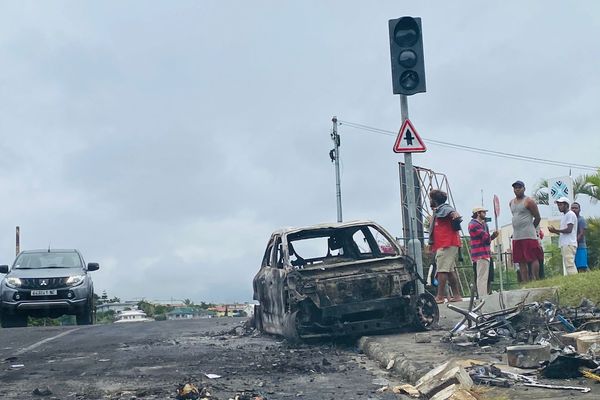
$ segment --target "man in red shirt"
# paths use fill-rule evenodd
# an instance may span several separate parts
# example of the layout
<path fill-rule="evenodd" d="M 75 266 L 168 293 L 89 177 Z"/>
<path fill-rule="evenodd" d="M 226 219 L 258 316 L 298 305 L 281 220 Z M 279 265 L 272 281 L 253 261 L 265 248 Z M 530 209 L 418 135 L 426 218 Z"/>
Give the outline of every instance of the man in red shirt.
<path fill-rule="evenodd" d="M 437 268 L 438 290 L 435 300 L 439 305 L 445 301 L 446 282 L 450 281 L 453 296 L 448 300 L 453 302 L 462 301 L 458 284 L 458 279 L 455 272 L 457 261 L 458 251 L 461 246 L 459 232 L 462 219 L 453 207 L 446 203 L 447 198 L 447 194 L 440 190 L 433 190 L 429 193 L 430 203 L 433 210 L 433 217 L 430 227 L 429 243 L 433 252 L 435 252 L 435 259 Z"/>

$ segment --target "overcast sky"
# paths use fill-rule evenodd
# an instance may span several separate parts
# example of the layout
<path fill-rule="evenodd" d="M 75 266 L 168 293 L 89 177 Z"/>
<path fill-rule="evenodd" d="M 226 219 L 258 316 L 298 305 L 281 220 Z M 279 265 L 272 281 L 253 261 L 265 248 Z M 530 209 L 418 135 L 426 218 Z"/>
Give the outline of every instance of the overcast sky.
<path fill-rule="evenodd" d="M 13 263 L 16 225 L 21 227 L 22 248 L 79 248 L 88 262 L 99 262 L 102 268 L 93 274 L 96 291 L 126 299 L 184 299 L 219 302 L 248 301 L 252 299 L 252 282 L 271 232 L 281 227 L 336 221 L 335 170 L 329 158 L 331 117 L 391 131 L 400 129 L 399 97 L 392 92 L 387 20 L 407 15 L 422 17 L 428 92 L 409 97 L 410 119 L 428 146 L 427 153 L 413 155 L 413 163 L 447 175 L 459 212 L 466 215 L 483 200 L 488 208 L 495 193 L 502 202 L 500 224 L 508 223 L 512 181 L 522 179 L 530 192 L 540 179 L 568 175 L 569 168 L 487 156 L 427 143 L 429 139 L 577 164 L 600 165 L 600 4 L 596 1 L 377 1 L 206 1 L 0 2 L 0 186 L 3 194 L 0 222 L 0 263 Z M 340 125 L 343 219 L 374 219 L 398 237 L 402 235 L 397 162 L 404 158 L 392 151 L 395 138 Z M 599 208 L 582 199 L 582 214 L 600 216 Z M 590 171 L 572 169 L 573 177 Z"/>

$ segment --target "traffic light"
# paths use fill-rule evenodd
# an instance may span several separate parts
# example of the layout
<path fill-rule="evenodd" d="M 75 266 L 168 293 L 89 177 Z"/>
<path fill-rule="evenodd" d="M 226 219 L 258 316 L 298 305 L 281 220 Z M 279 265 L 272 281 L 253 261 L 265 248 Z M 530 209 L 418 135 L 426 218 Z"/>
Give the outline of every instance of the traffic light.
<path fill-rule="evenodd" d="M 426 91 L 421 22 L 421 18 L 403 17 L 399 19 L 389 20 L 389 29 L 391 58 L 393 89 L 394 94 L 412 95 L 418 93 Z"/>

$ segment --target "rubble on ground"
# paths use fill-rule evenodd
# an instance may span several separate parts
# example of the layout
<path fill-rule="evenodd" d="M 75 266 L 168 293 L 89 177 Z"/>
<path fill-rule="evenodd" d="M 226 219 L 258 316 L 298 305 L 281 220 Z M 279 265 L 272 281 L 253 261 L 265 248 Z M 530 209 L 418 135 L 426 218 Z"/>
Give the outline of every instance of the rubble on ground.
<path fill-rule="evenodd" d="M 566 390 L 587 393 L 592 389 L 586 386 L 549 384 L 542 379 L 562 379 L 581 378 L 588 379 L 590 384 L 600 381 L 600 308 L 585 298 L 578 307 L 560 307 L 550 301 L 527 303 L 523 302 L 514 307 L 491 313 L 481 313 L 484 301 L 475 302 L 472 297 L 467 310 L 451 304 L 447 307 L 463 315 L 463 319 L 443 337 L 442 341 L 450 344 L 457 349 L 481 349 L 480 353 L 497 353 L 503 356 L 496 362 L 477 360 L 452 360 L 435 368 L 418 380 L 413 388 L 396 388 L 398 392 L 438 400 L 478 398 L 472 391 L 474 385 L 506 387 L 517 385 L 555 390 Z"/>

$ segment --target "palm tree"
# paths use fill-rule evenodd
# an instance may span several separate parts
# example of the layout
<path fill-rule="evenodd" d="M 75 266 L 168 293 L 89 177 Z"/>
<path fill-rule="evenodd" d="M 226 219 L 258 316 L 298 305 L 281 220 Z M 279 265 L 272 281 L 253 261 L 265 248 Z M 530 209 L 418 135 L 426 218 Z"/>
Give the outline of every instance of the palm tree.
<path fill-rule="evenodd" d="M 573 179 L 573 189 L 574 199 L 576 199 L 578 195 L 587 195 L 594 198 L 590 191 L 591 184 L 586 180 L 590 177 L 587 175 L 583 175 Z M 549 205 L 548 180 L 542 179 L 538 184 L 534 190 L 533 197 L 534 201 L 538 204 Z M 598 183 L 600 183 L 600 171 L 597 175 Z M 594 191 L 597 193 L 597 190 Z"/>
<path fill-rule="evenodd" d="M 592 202 L 595 203 L 600 200 L 600 168 L 595 174 L 585 175 L 586 190 L 582 193 L 590 197 Z"/>

